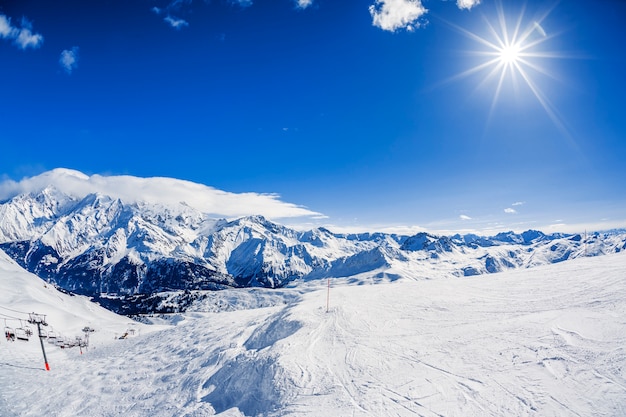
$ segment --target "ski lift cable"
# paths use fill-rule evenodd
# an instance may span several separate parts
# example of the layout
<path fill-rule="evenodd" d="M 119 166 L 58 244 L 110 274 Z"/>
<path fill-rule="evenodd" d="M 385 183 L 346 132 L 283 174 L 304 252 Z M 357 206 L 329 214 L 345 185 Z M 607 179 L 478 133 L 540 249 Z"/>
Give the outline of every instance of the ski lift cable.
<path fill-rule="evenodd" d="M 16 310 L 6 307 L 0 305 L 0 308 L 5 310 L 17 313 L 22 314 L 28 315 L 29 313 Z"/>
<path fill-rule="evenodd" d="M 19 318 L 4 314 L 5 313 L 0 313 L 0 316 L 6 321 L 7 319 L 11 320 L 15 320 L 20 321 L 22 320 Z"/>

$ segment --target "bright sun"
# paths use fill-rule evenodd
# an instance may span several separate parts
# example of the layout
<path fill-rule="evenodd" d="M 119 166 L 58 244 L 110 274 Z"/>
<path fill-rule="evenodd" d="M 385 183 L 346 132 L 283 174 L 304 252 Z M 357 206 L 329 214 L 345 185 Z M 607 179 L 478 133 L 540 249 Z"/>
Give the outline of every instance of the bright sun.
<path fill-rule="evenodd" d="M 502 92 L 505 81 L 509 79 L 515 84 L 520 80 L 532 93 L 552 120 L 561 128 L 564 128 L 547 98 L 542 92 L 533 77 L 542 76 L 548 76 L 553 77 L 542 64 L 542 60 L 550 58 L 562 58 L 561 54 L 550 52 L 542 51 L 541 44 L 552 38 L 546 34 L 541 22 L 548 17 L 548 13 L 524 24 L 524 9 L 516 19 L 507 18 L 500 3 L 496 1 L 497 13 L 496 21 L 485 18 L 486 35 L 479 35 L 457 26 L 452 25 L 465 36 L 477 42 L 482 48 L 477 51 L 473 51 L 472 55 L 484 58 L 481 62 L 456 76 L 451 79 L 464 78 L 477 73 L 484 73 L 484 78 L 476 88 L 484 87 L 491 82 L 496 84 L 489 119 Z"/>
<path fill-rule="evenodd" d="M 520 58 L 520 47 L 516 44 L 509 44 L 499 49 L 499 59 L 502 64 L 509 65 L 517 64 Z"/>

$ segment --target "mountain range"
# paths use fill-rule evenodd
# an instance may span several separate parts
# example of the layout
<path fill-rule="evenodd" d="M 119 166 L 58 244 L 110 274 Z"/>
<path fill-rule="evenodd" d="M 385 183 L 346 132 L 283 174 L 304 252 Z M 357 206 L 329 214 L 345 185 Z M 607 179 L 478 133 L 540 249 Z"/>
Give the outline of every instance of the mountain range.
<path fill-rule="evenodd" d="M 114 310 L 128 313 L 138 310 L 127 307 L 152 297 L 154 302 L 143 310 L 163 310 L 159 305 L 174 292 L 190 297 L 190 291 L 245 287 L 279 288 L 297 281 L 327 278 L 354 277 L 365 273 L 374 280 L 423 279 L 470 276 L 559 262 L 574 258 L 612 253 L 626 249 L 626 230 L 617 230 L 587 235 L 554 233 L 549 235 L 532 229 L 521 233 L 508 232 L 486 237 L 473 234 L 441 236 L 423 232 L 409 236 L 381 233 L 341 234 L 322 228 L 300 231 L 273 222 L 262 216 L 248 216 L 230 220 L 218 219 L 184 202 L 158 201 L 142 199 L 140 194 L 132 201 L 99 192 L 70 193 L 54 182 L 55 176 L 50 176 L 51 181 L 27 192 L 18 193 L 0 202 L 0 248 L 25 269 L 67 291 L 96 298 Z"/>

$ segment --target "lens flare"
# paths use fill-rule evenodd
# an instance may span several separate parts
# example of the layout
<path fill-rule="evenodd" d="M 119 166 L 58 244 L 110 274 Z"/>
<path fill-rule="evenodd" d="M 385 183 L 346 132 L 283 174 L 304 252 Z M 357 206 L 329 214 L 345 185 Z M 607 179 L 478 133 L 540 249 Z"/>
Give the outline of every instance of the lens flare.
<path fill-rule="evenodd" d="M 516 87 L 519 82 L 529 90 L 560 130 L 567 132 L 556 111 L 538 85 L 534 78 L 547 76 L 556 79 L 546 68 L 545 60 L 553 58 L 564 58 L 561 54 L 543 50 L 543 44 L 555 36 L 548 35 L 541 24 L 549 14 L 549 10 L 537 19 L 525 22 L 524 18 L 525 10 L 524 6 L 516 18 L 506 18 L 501 2 L 496 2 L 496 19 L 484 18 L 486 35 L 480 35 L 455 25 L 451 25 L 466 37 L 478 43 L 481 49 L 470 53 L 481 58 L 481 62 L 451 78 L 453 80 L 467 77 L 471 75 L 482 73 L 484 77 L 479 83 L 477 88 L 485 88 L 489 83 L 496 84 L 489 114 L 489 120 L 501 95 L 505 84 L 510 79 Z"/>

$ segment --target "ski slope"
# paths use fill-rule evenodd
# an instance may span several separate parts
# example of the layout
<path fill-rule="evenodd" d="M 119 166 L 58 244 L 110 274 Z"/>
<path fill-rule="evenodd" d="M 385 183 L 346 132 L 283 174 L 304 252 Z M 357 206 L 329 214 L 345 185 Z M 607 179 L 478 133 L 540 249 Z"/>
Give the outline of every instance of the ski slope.
<path fill-rule="evenodd" d="M 44 372 L 38 342 L 0 342 L 0 416 L 16 416 L 238 416 L 626 416 L 626 253 L 581 259 L 556 264 L 477 277 L 415 281 L 402 279 L 370 284 L 353 280 L 332 280 L 328 313 L 326 282 L 310 282 L 275 292 L 261 289 L 219 292 L 228 301 L 229 311 L 199 312 L 175 315 L 165 320 L 172 325 L 144 326 L 136 337 L 120 340 L 109 337 L 81 355 L 75 349 L 51 351 L 51 372 Z M 112 329 L 126 325 L 129 319 L 97 314 L 89 318 L 91 326 Z M 23 272 L 7 273 L 3 257 L 0 282 L 33 275 Z M 11 305 L 18 310 L 31 308 L 28 299 L 13 296 Z M 236 310 L 238 293 L 247 309 Z M 6 306 L 5 286 L 0 294 L 0 305 Z M 46 300 L 51 311 L 58 307 L 55 300 Z M 198 305 L 196 310 L 211 311 L 211 305 Z M 255 297 L 263 307 L 253 308 Z"/>
<path fill-rule="evenodd" d="M 70 295 L 59 291 L 52 285 L 46 283 L 35 275 L 28 273 L 0 250 L 0 323 L 11 328 L 30 326 L 34 336 L 36 336 L 36 325 L 27 324 L 28 313 L 44 314 L 49 325 L 42 328 L 47 332 L 53 332 L 57 336 L 72 339 L 84 336 L 81 330 L 85 327 L 97 328 L 98 331 L 90 335 L 92 344 L 104 343 L 104 340 L 112 339 L 117 334 L 122 334 L 130 328 L 140 332 L 142 328 L 153 330 L 140 325 L 129 318 L 117 315 L 91 302 L 87 297 Z M 37 341 L 37 349 L 41 350 Z M 26 347 L 20 344 L 21 349 Z"/>

